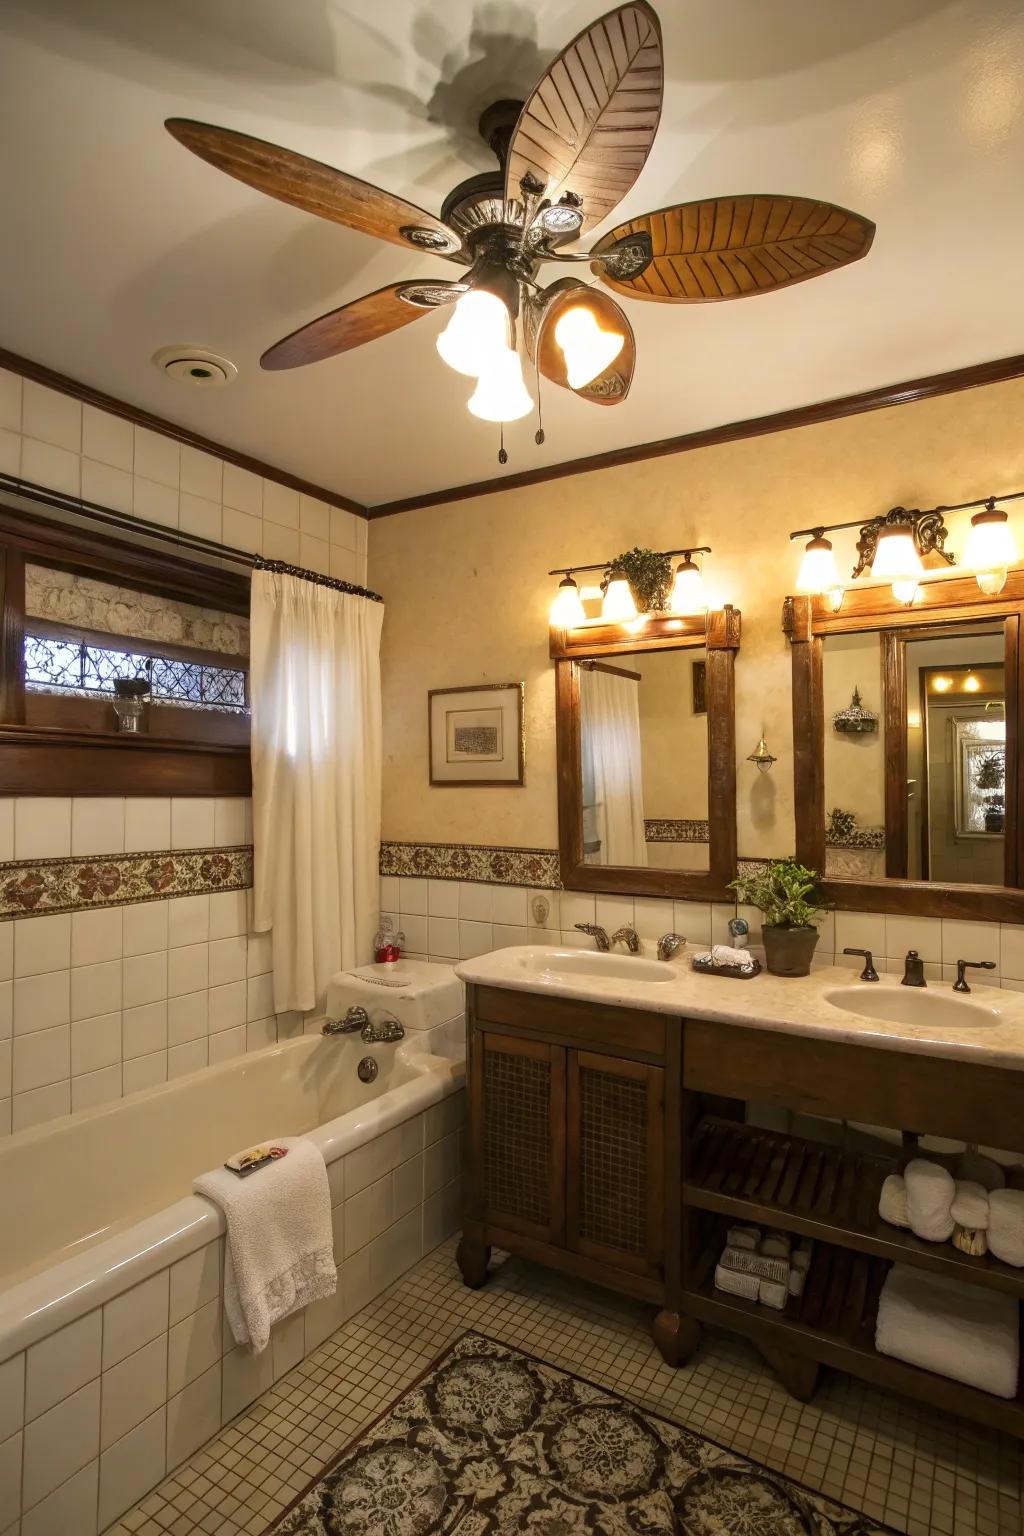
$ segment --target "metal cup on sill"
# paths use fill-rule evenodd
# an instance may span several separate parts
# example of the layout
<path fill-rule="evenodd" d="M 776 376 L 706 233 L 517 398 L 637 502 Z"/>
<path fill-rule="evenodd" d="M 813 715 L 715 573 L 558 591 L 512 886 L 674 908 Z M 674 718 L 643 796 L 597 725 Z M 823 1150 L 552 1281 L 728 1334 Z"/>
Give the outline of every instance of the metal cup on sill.
<path fill-rule="evenodd" d="M 150 690 L 150 683 L 145 677 L 115 679 L 113 684 L 114 694 L 113 706 L 119 733 L 139 734 L 144 728 L 144 718 L 145 706 Z"/>

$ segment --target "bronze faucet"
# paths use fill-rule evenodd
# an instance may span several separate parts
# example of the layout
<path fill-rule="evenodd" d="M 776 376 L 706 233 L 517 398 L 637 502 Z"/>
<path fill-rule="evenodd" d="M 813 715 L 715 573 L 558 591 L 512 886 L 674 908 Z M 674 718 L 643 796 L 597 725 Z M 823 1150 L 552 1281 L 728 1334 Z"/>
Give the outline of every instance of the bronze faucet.
<path fill-rule="evenodd" d="M 909 950 L 905 959 L 905 970 L 900 985 L 923 988 L 927 985 L 924 975 L 923 962 L 916 950 Z"/>
<path fill-rule="evenodd" d="M 624 941 L 630 954 L 635 955 L 639 954 L 641 949 L 641 941 L 634 928 L 624 924 L 609 939 L 610 944 Z"/>

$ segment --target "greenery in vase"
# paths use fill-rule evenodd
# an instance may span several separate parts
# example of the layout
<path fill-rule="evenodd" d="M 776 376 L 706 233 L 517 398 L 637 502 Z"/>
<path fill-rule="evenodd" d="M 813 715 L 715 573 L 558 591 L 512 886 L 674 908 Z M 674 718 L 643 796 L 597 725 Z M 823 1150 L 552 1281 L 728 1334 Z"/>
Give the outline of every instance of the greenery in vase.
<path fill-rule="evenodd" d="M 996 790 L 1003 786 L 1005 767 L 1003 753 L 996 751 L 987 752 L 977 760 L 975 767 L 975 784 L 979 790 Z"/>
<path fill-rule="evenodd" d="M 731 888 L 736 890 L 742 900 L 757 907 L 763 914 L 765 925 L 780 928 L 802 928 L 812 926 L 821 909 L 816 892 L 817 873 L 792 859 L 770 861 L 765 868 L 731 882 Z"/>
<path fill-rule="evenodd" d="M 672 569 L 670 557 L 645 548 L 635 547 L 616 557 L 609 565 L 606 575 L 608 580 L 622 578 L 628 581 L 639 613 L 663 611 L 667 606 L 672 579 Z"/>

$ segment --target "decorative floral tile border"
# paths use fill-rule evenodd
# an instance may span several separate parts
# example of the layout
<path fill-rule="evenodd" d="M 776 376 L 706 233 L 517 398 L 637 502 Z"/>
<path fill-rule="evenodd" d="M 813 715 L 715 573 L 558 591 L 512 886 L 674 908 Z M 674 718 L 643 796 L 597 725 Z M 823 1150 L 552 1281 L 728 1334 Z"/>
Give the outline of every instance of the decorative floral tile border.
<path fill-rule="evenodd" d="M 166 899 L 178 896 L 247 889 L 253 884 L 253 848 L 242 846 L 19 861 L 0 864 L 0 921 Z"/>
<path fill-rule="evenodd" d="M 825 836 L 826 847 L 849 849 L 876 849 L 885 847 L 885 827 L 855 827 L 847 833 L 835 834 L 827 830 Z"/>
<path fill-rule="evenodd" d="M 649 818 L 645 822 L 645 841 L 649 843 L 705 843 L 709 841 L 709 821 L 704 819 Z"/>
<path fill-rule="evenodd" d="M 380 854 L 380 871 L 382 875 L 420 877 L 560 889 L 558 850 L 429 843 L 383 842 Z"/>

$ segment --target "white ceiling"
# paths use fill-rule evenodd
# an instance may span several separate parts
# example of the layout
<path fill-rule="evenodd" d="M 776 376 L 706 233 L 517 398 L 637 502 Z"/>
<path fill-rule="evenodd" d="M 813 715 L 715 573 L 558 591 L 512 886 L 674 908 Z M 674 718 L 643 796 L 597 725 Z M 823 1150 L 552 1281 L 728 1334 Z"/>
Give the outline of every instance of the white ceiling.
<path fill-rule="evenodd" d="M 1 0 L 0 14 L 0 344 L 187 426 L 370 504 L 498 474 L 496 431 L 467 414 L 467 381 L 443 366 L 432 345 L 437 315 L 338 359 L 289 373 L 263 374 L 257 360 L 267 345 L 322 312 L 390 281 L 422 274 L 455 275 L 450 264 L 384 244 L 269 200 L 192 158 L 163 131 L 164 117 L 181 114 L 241 129 L 337 165 L 435 212 L 452 184 L 494 163 L 474 133 L 477 115 L 492 98 L 527 94 L 547 60 L 607 5 L 597 0 L 119 0 Z M 532 418 L 508 429 L 509 473 L 1024 351 L 1024 8 L 1019 0 L 658 0 L 667 61 L 664 115 L 651 160 L 612 222 L 680 200 L 761 191 L 818 196 L 861 211 L 879 226 L 870 256 L 848 269 L 771 295 L 702 306 L 631 304 L 640 360 L 629 400 L 610 411 L 549 389 L 545 396 L 546 445 L 536 448 Z M 240 372 L 233 387 L 199 394 L 159 376 L 148 360 L 160 345 L 195 342 L 232 357 Z"/>

